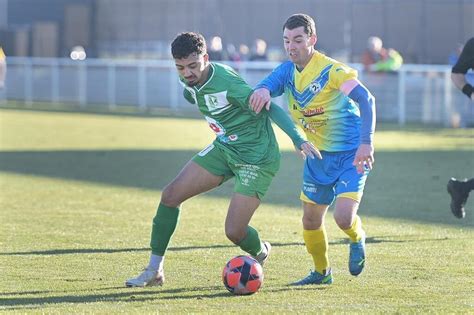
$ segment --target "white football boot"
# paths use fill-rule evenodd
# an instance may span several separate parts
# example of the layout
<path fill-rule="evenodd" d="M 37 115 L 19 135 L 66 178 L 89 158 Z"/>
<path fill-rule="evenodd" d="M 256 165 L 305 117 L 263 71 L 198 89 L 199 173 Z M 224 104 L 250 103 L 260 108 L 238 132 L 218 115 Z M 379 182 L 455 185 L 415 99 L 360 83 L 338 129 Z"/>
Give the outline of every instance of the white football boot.
<path fill-rule="evenodd" d="M 165 281 L 164 272 L 163 270 L 157 270 L 145 269 L 139 276 L 135 278 L 129 279 L 124 283 L 128 287 L 138 287 L 155 286 L 159 286 L 163 285 L 164 281 Z"/>
<path fill-rule="evenodd" d="M 264 250 L 258 255 L 254 257 L 260 264 L 262 267 L 267 260 L 270 254 L 271 250 L 271 245 L 268 241 L 264 241 L 266 242 L 263 242 L 263 246 L 264 246 L 266 250 Z"/>

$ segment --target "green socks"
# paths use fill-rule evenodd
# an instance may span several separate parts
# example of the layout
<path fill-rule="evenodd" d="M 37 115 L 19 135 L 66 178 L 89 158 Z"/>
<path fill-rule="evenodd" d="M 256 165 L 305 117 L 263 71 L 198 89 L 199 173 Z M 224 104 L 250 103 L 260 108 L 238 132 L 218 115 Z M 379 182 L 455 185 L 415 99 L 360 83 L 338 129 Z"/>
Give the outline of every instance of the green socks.
<path fill-rule="evenodd" d="M 168 246 L 170 240 L 176 228 L 178 222 L 180 210 L 179 208 L 168 207 L 160 203 L 156 215 L 153 220 L 153 224 L 152 229 L 150 246 L 152 250 L 152 254 L 160 256 L 164 256 L 166 250 Z"/>
<path fill-rule="evenodd" d="M 245 237 L 238 245 L 242 250 L 250 254 L 250 255 L 255 257 L 262 252 L 262 244 L 257 231 L 252 227 L 248 226 L 247 230 L 247 234 Z"/>

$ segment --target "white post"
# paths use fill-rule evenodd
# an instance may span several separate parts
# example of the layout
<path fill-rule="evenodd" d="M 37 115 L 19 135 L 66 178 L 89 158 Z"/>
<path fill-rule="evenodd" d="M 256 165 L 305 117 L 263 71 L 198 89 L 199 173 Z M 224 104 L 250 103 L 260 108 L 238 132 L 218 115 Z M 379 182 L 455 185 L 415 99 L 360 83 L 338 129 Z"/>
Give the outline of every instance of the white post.
<path fill-rule="evenodd" d="M 177 77 L 173 71 L 173 69 L 169 69 L 170 89 L 169 88 L 170 98 L 170 104 L 172 109 L 175 110 L 177 109 L 178 105 L 179 86 Z"/>
<path fill-rule="evenodd" d="M 112 110 L 116 108 L 116 68 L 115 63 L 109 62 L 107 76 L 108 74 L 108 82 L 107 87 L 108 91 L 107 92 L 109 109 Z"/>
<path fill-rule="evenodd" d="M 147 94 L 146 96 L 147 90 L 146 69 L 145 65 L 141 63 L 138 67 L 138 91 L 139 105 L 140 111 L 145 111 L 147 107 Z"/>
<path fill-rule="evenodd" d="M 406 81 L 406 71 L 401 68 L 399 72 L 398 81 L 398 123 L 400 126 L 404 126 L 406 122 L 406 110 L 405 112 L 406 104 L 406 85 L 405 87 Z"/>
<path fill-rule="evenodd" d="M 24 86 L 25 100 L 27 107 L 32 107 L 33 104 L 32 99 L 33 90 L 32 75 L 32 67 L 33 67 L 31 59 L 27 58 L 29 59 L 26 59 L 24 64 L 25 70 L 25 81 Z"/>
<path fill-rule="evenodd" d="M 78 95 L 79 103 L 80 107 L 85 107 L 87 102 L 87 86 L 86 88 L 87 80 L 87 68 L 85 63 L 80 61 L 78 63 Z"/>
<path fill-rule="evenodd" d="M 448 128 L 451 124 L 452 108 L 452 91 L 451 74 L 451 70 L 447 69 L 444 73 L 444 118 L 445 116 L 444 122 L 444 126 Z"/>
<path fill-rule="evenodd" d="M 53 103 L 58 103 L 59 101 L 59 66 L 58 59 L 54 59 L 56 60 L 52 61 L 51 70 L 52 79 L 51 86 L 51 98 Z"/>

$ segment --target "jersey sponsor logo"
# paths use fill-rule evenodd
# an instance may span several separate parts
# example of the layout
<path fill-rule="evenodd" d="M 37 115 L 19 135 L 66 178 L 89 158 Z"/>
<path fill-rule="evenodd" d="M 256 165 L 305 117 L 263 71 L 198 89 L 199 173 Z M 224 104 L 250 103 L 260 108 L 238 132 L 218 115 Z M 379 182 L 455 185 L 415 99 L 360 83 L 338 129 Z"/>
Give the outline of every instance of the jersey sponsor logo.
<path fill-rule="evenodd" d="M 322 106 L 314 109 L 312 109 L 300 110 L 300 113 L 305 117 L 311 117 L 324 114 L 325 112 L 324 107 Z"/>
<path fill-rule="evenodd" d="M 238 139 L 238 135 L 234 134 L 232 135 L 231 135 L 228 137 L 230 141 L 236 141 Z"/>
<path fill-rule="evenodd" d="M 311 121 L 307 121 L 303 118 L 299 118 L 299 122 L 303 129 L 311 133 L 315 134 L 318 128 L 326 125 L 328 119 L 318 120 Z"/>
<path fill-rule="evenodd" d="M 205 117 L 206 121 L 208 122 L 209 126 L 215 133 L 218 137 L 221 136 L 225 135 L 225 128 L 216 120 L 210 117 L 206 116 Z"/>
<path fill-rule="evenodd" d="M 304 192 L 315 193 L 317 192 L 317 187 L 313 184 L 308 183 L 304 182 L 303 185 L 303 190 Z"/>
<path fill-rule="evenodd" d="M 329 81 L 329 73 L 333 65 L 331 64 L 324 68 L 316 78 L 308 85 L 306 87 L 301 93 L 296 88 L 294 80 L 289 82 L 290 91 L 293 97 L 298 104 L 300 108 L 304 108 L 319 94 Z"/>
<path fill-rule="evenodd" d="M 233 142 L 238 140 L 238 136 L 237 134 L 233 134 L 228 136 L 224 135 L 226 134 L 226 130 L 221 123 L 220 123 L 216 120 L 210 117 L 206 116 L 204 117 L 207 121 L 211 130 L 213 130 L 216 135 L 218 139 L 221 143 L 226 143 Z"/>
<path fill-rule="evenodd" d="M 214 144 L 211 144 L 209 145 L 201 151 L 198 153 L 198 157 L 199 156 L 203 157 L 204 156 L 208 153 L 214 148 Z"/>
<path fill-rule="evenodd" d="M 230 107 L 230 105 L 227 99 L 227 91 L 217 92 L 219 93 L 206 94 L 204 95 L 205 103 L 209 110 L 212 114 L 216 114 L 220 113 Z"/>

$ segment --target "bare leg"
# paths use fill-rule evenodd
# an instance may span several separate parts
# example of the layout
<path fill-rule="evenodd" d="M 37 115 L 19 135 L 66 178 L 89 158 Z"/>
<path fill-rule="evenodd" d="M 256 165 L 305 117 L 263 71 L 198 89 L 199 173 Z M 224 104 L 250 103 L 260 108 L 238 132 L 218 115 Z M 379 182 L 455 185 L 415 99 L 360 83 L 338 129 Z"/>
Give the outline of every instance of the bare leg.
<path fill-rule="evenodd" d="M 252 217 L 255 211 L 260 204 L 260 200 L 256 197 L 247 196 L 238 193 L 234 193 L 229 206 L 225 223 L 225 229 L 226 235 L 234 244 L 238 244 L 246 237 L 247 233 L 247 228 Z"/>
<path fill-rule="evenodd" d="M 183 168 L 173 181 L 167 185 L 163 191 L 161 199 L 161 203 L 169 207 L 178 207 L 181 203 L 190 198 L 197 195 L 210 190 L 220 185 L 225 177 L 221 176 L 217 176 L 211 173 L 193 161 L 189 161 Z"/>

